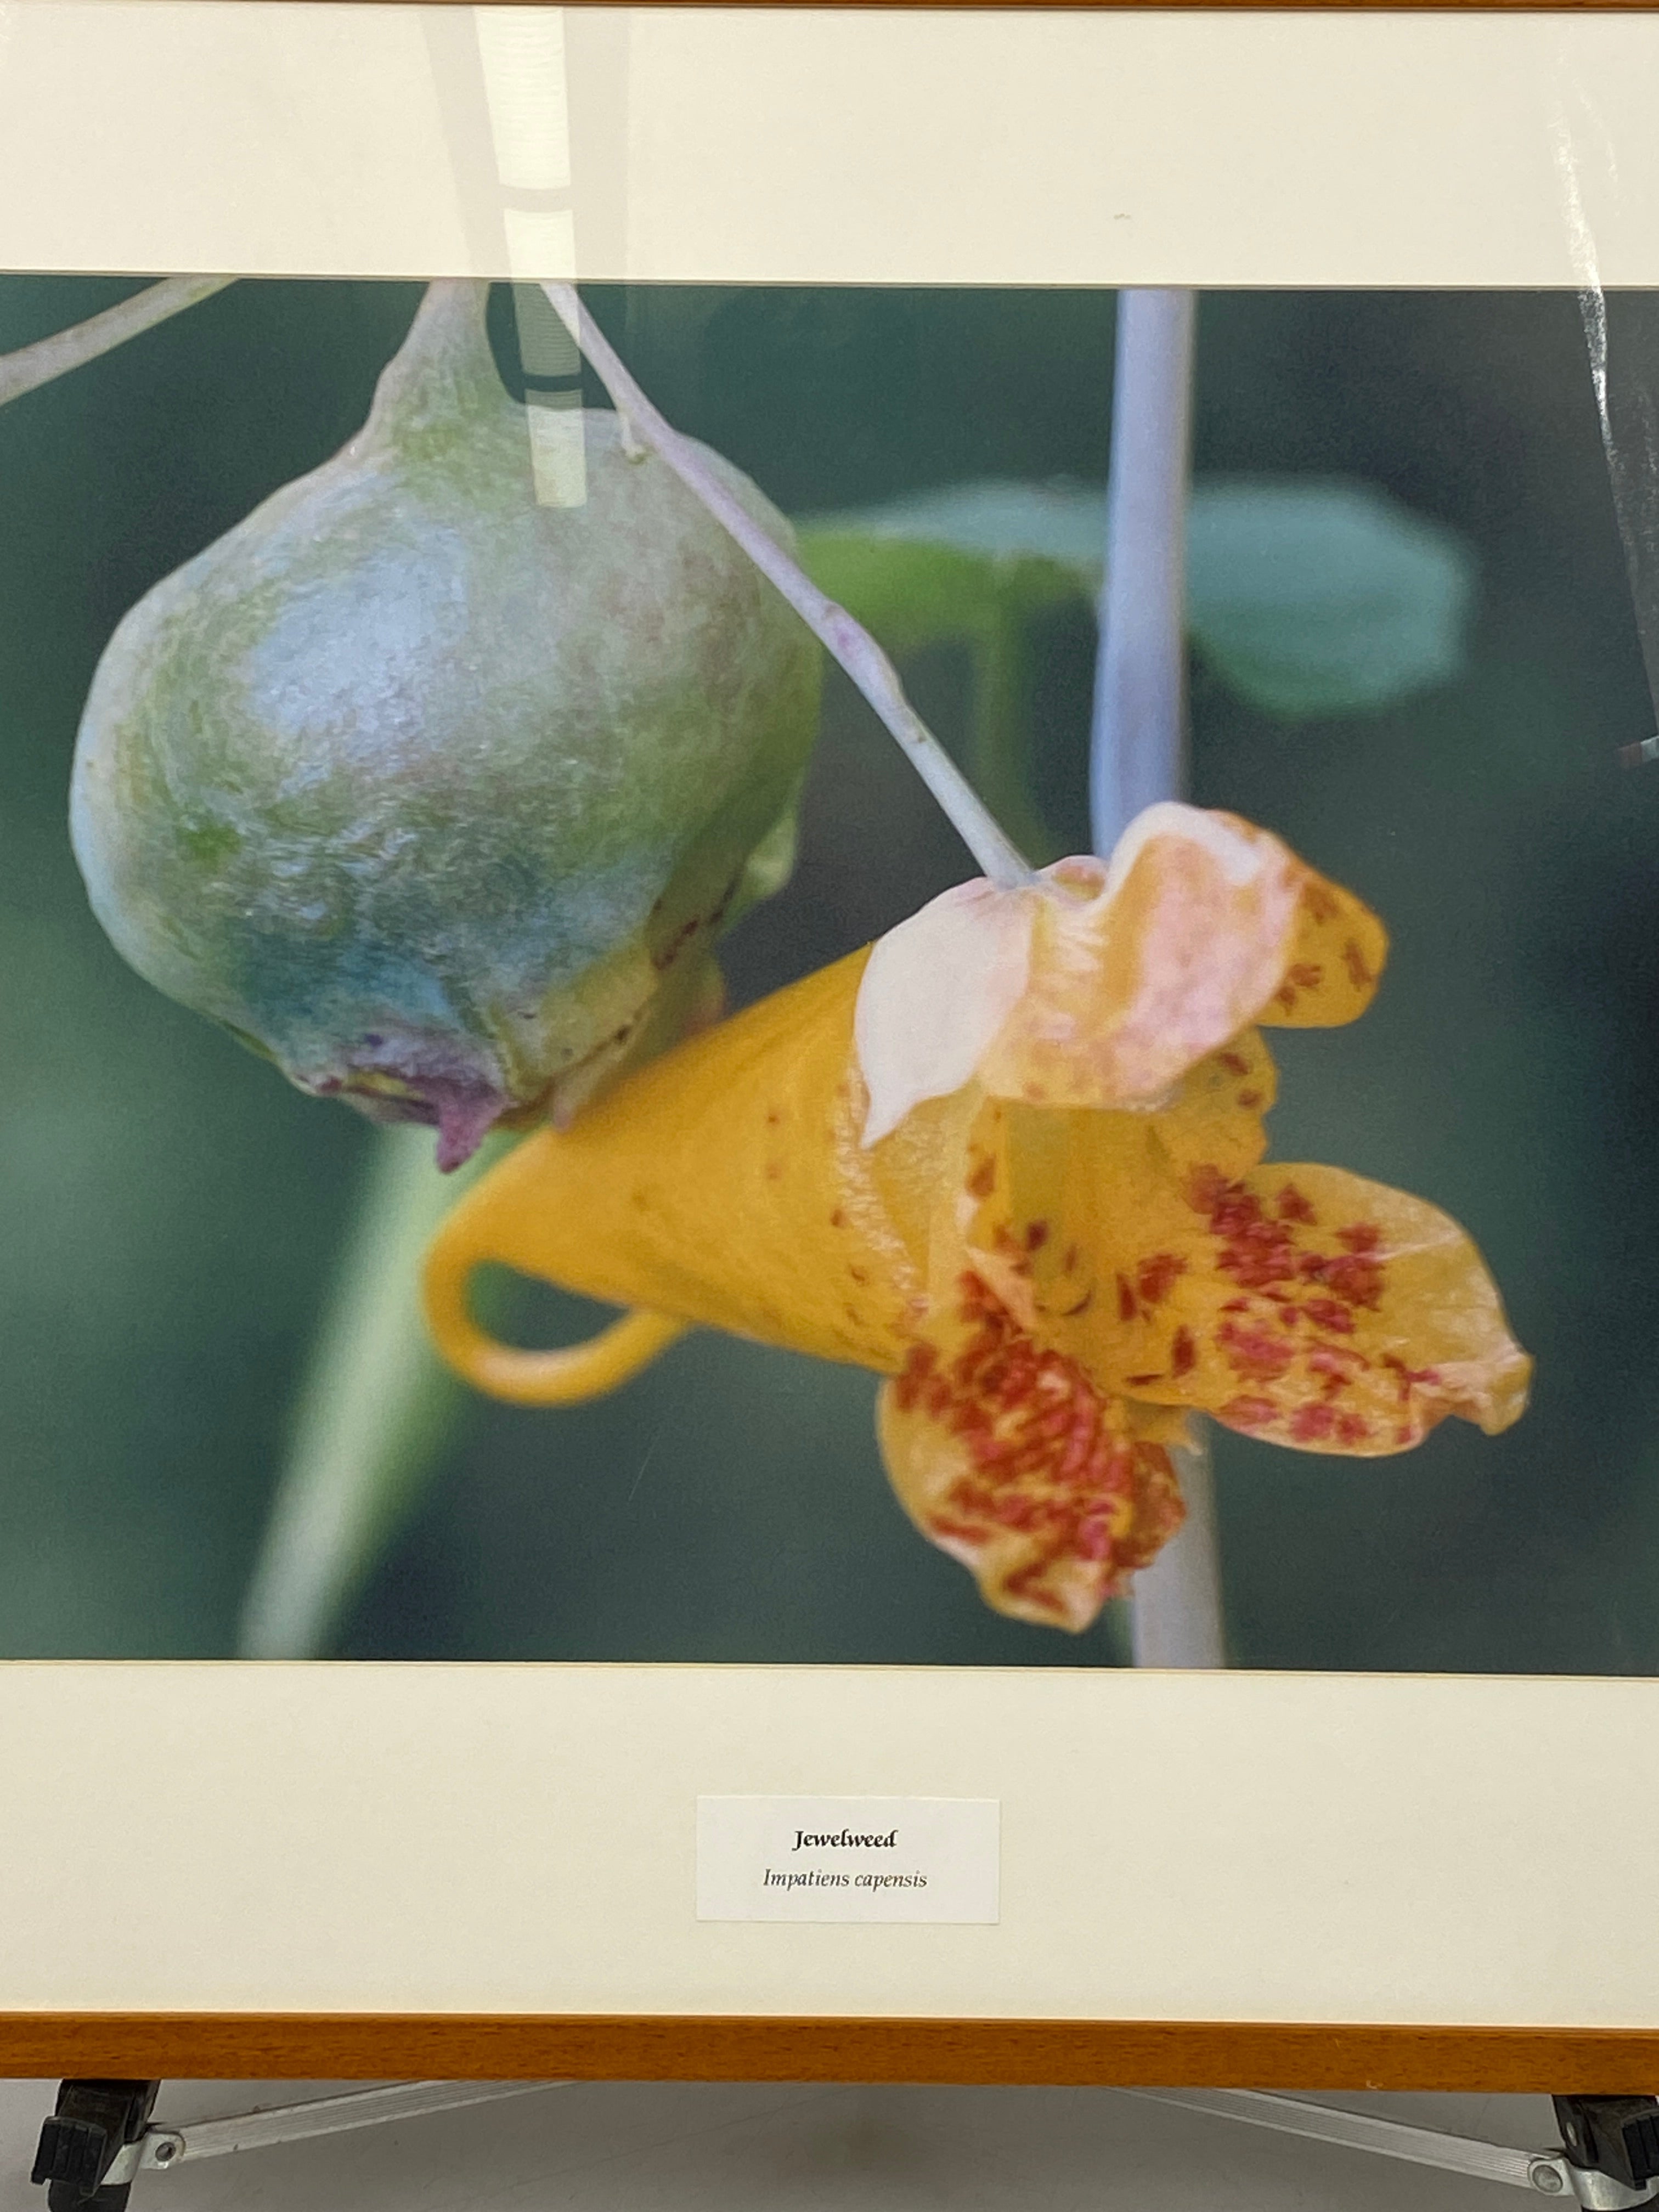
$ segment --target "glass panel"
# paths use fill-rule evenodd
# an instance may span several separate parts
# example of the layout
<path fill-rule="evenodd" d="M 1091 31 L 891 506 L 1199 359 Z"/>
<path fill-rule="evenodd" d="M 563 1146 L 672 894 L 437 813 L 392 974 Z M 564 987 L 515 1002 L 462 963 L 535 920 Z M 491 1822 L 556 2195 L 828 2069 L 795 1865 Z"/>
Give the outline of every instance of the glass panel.
<path fill-rule="evenodd" d="M 532 285 L 489 295 L 487 388 L 433 353 L 401 416 L 343 458 L 422 295 L 404 283 L 239 283 L 0 410 L 0 713 L 5 1214 L 0 1638 L 8 1655 L 225 1654 L 251 1647 L 411 1656 L 1115 1664 L 1128 1656 L 1126 1607 L 1111 1600 L 1079 1636 L 994 1611 L 896 1503 L 874 1431 L 881 1346 L 830 1359 L 702 1327 L 612 1395 L 554 1409 L 501 1406 L 446 1378 L 413 1322 L 418 1251 L 448 1196 L 410 1137 L 306 1095 L 225 1032 L 242 1030 L 306 1086 L 429 1120 L 458 1159 L 496 1115 L 617 1093 L 646 1000 L 692 1027 L 712 1011 L 674 933 L 714 934 L 734 1011 L 854 951 L 978 867 L 854 684 L 830 669 L 789 879 L 781 819 L 810 732 L 816 647 L 683 487 L 650 507 L 664 461 L 620 459 L 604 388 Z M 1190 799 L 1259 824 L 1382 917 L 1392 948 L 1376 1004 L 1351 1027 L 1275 1030 L 1272 1158 L 1328 1162 L 1425 1199 L 1468 1228 L 1538 1370 L 1531 1409 L 1495 1436 L 1455 1418 L 1397 1456 L 1340 1455 L 1317 1415 L 1292 1448 L 1212 1423 L 1229 1656 L 1258 1667 L 1652 1672 L 1652 1392 L 1659 1183 L 1648 1175 L 1655 769 L 1637 752 L 1655 728 L 1577 307 L 1570 293 L 1211 293 L 1198 304 L 1187 576 Z M 804 565 L 890 649 L 911 702 L 1033 863 L 1090 852 L 1089 763 L 1117 296 L 1103 290 L 590 285 L 593 317 L 670 424 L 714 449 L 797 526 Z M 594 1216 L 583 1283 L 800 1344 L 832 1261 L 787 1213 L 775 1231 L 733 1060 L 697 1148 L 663 1168 L 708 1283 L 686 1290 L 686 1250 L 635 1289 Z M 0 347 L 21 349 L 137 295 L 128 280 L 0 278 Z M 505 1279 L 483 1287 L 489 1326 L 520 1345 L 568 1345 L 607 1318 L 602 1304 Z M 1614 432 L 1639 481 L 1646 295 L 1614 300 Z M 73 748 L 85 713 L 76 839 L 105 923 L 166 996 L 118 958 L 91 913 L 64 820 Z M 1147 1201 L 1133 1175 L 1092 1196 L 1107 1240 Z M 536 1032 L 504 1076 L 508 1016 Z"/>

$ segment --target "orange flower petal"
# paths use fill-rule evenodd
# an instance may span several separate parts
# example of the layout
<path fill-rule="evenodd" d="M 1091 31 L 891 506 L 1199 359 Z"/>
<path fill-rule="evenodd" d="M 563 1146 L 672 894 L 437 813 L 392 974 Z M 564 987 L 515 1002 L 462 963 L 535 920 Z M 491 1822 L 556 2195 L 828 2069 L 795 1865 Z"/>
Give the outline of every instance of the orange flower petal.
<path fill-rule="evenodd" d="M 1255 1018 L 1264 1025 L 1310 1027 L 1342 1025 L 1363 1014 L 1374 995 L 1387 955 L 1388 936 L 1377 917 L 1350 894 L 1309 872 L 1301 890 L 1296 927 L 1282 981 Z"/>
<path fill-rule="evenodd" d="M 1194 1298 L 1194 1334 L 1209 1395 L 1182 1400 L 1206 1403 L 1226 1426 L 1297 1448 L 1373 1456 L 1410 1449 L 1449 1414 L 1498 1434 L 1525 1411 L 1532 1364 L 1510 1336 L 1498 1293 L 1474 1243 L 1454 1220 L 1419 1199 L 1327 1166 L 1272 1166 L 1234 1181 L 1195 1171 L 1187 1191 L 1227 1297 Z"/>
<path fill-rule="evenodd" d="M 894 1225 L 896 1212 L 915 1220 L 938 1186 L 938 1142 L 927 1111 L 913 1116 L 888 1147 L 860 1148 L 864 1090 L 852 1067 L 851 1030 L 861 953 L 819 972 L 691 1039 L 634 1074 L 562 1130 L 544 1127 L 531 1134 L 463 1195 L 434 1239 L 428 1266 L 428 1312 L 445 1356 L 481 1388 L 498 1390 L 518 1369 L 489 1362 L 489 1340 L 459 1328 L 471 1271 L 492 1261 L 611 1304 L 639 1308 L 830 1358 L 895 1372 L 908 1342 L 908 1316 L 925 1294 L 924 1272 Z"/>
<path fill-rule="evenodd" d="M 1197 1167 L 1242 1176 L 1261 1161 L 1267 1142 L 1262 1117 L 1276 1095 L 1276 1070 L 1257 1032 L 1247 1030 L 1188 1072 L 1158 1112 L 1032 1108 L 999 1100 L 982 1102 L 964 1134 L 959 1198 L 933 1224 L 930 1285 L 937 1293 L 968 1266 L 978 1270 L 1030 1327 L 1093 1316 L 1079 1344 L 1098 1347 L 1103 1311 L 1133 1310 L 1139 1271 L 1160 1272 L 1159 1240 L 1144 1231 L 1149 1207 L 1186 1219 L 1178 1195 Z M 1130 1329 L 1106 1377 L 1142 1370 L 1151 1364 L 1137 1334 Z"/>
<path fill-rule="evenodd" d="M 951 1310 L 911 1352 L 903 1370 L 881 1391 L 878 1431 L 897 1497 L 921 1532 L 969 1568 L 993 1609 L 1038 1625 L 1083 1631 L 1181 1524 L 1183 1508 L 1165 1445 L 1142 1434 L 1127 1406 L 1098 1392 L 1077 1364 L 1038 1346 L 977 1276 L 963 1276 Z"/>
<path fill-rule="evenodd" d="M 1163 1404 L 1207 1409 L 1227 1425 L 1295 1448 L 1370 1456 L 1408 1449 L 1450 1413 L 1495 1434 L 1523 1411 L 1531 1364 L 1510 1335 L 1497 1291 L 1473 1243 L 1454 1221 L 1424 1201 L 1329 1167 L 1271 1164 L 1230 1175 L 1214 1164 L 1157 1168 L 1152 1130 L 1137 1144 L 1133 1116 L 1005 1110 L 976 1128 L 975 1143 L 997 1161 L 995 1183 L 968 1230 L 968 1258 L 1042 1341 L 1083 1367 L 1100 1389 Z"/>
<path fill-rule="evenodd" d="M 1044 872 L 1042 894 L 1006 894 L 1035 899 L 1027 986 L 978 1065 L 979 1079 L 991 1094 L 1035 1104 L 1115 1108 L 1157 1104 L 1187 1071 L 1259 1018 L 1319 1024 L 1349 1020 L 1364 1009 L 1380 972 L 1387 940 L 1380 925 L 1360 903 L 1318 877 L 1278 839 L 1235 817 L 1169 802 L 1146 809 L 1127 829 L 1109 863 L 1071 859 Z"/>
<path fill-rule="evenodd" d="M 1157 1155 L 1167 1169 L 1181 1171 L 1200 1163 L 1222 1166 L 1229 1175 L 1241 1173 L 1257 1164 L 1267 1147 L 1263 1117 L 1276 1102 L 1279 1073 L 1258 1031 L 1248 1028 L 1189 1068 L 1157 1111 L 1122 1117 L 1145 1126 Z"/>

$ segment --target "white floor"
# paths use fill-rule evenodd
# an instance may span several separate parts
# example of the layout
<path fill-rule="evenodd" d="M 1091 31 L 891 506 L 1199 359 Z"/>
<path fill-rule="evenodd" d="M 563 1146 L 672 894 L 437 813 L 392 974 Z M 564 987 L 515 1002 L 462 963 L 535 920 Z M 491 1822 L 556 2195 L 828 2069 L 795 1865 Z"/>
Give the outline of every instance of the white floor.
<path fill-rule="evenodd" d="M 129 2212 L 1523 2212 L 1531 2194 L 1361 2154 L 1322 2148 L 1108 2091 L 603 2084 L 571 2086 L 318 2141 L 240 2154 L 138 2179 Z M 1534 2149 L 1557 2144 L 1547 2098 L 1354 2096 L 1320 2100 Z M 44 2212 L 44 2192 L 27 2183 L 36 2137 L 56 2086 L 47 2081 L 0 2081 L 0 2212 Z M 180 2123 L 329 2094 L 363 2084 L 223 2082 L 166 2083 L 155 2117 Z"/>

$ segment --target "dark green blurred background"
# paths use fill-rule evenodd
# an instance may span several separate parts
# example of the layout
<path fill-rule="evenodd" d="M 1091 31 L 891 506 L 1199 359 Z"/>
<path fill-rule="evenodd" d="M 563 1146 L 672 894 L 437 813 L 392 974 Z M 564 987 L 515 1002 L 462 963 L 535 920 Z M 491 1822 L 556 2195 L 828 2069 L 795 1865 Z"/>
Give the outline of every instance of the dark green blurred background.
<path fill-rule="evenodd" d="M 1406 1458 L 1352 1462 L 1217 1441 L 1231 1643 L 1239 1664 L 1376 1668 L 1659 1671 L 1659 769 L 1621 769 L 1615 751 L 1652 729 L 1574 302 L 1565 295 L 1264 294 L 1208 296 L 1200 311 L 1197 468 L 1358 475 L 1463 533 L 1480 559 L 1480 604 L 1467 676 L 1386 716 L 1285 728 L 1194 678 L 1194 796 L 1266 823 L 1384 915 L 1395 950 L 1379 1006 L 1352 1030 L 1280 1036 L 1277 1156 L 1328 1159 L 1431 1197 L 1478 1237 L 1539 1370 L 1534 1409 L 1497 1441 L 1451 1422 Z M 0 1652 L 14 1656 L 226 1655 L 284 1442 L 286 1413 L 371 1134 L 341 1109 L 315 1103 L 125 969 L 87 912 L 64 831 L 65 783 L 80 704 L 112 624 L 149 585 L 350 434 L 416 303 L 412 286 L 246 283 L 0 414 Z M 438 1477 L 356 1604 L 337 1648 L 359 1656 L 1110 1663 L 1121 1647 L 1110 1621 L 1079 1642 L 995 1619 L 961 1571 L 917 1539 L 889 1496 L 871 1435 L 872 1378 L 700 1334 L 617 1399 L 583 1412 L 532 1414 L 473 1403 Z M 1114 307 L 1108 293 L 597 290 L 593 304 L 669 417 L 728 453 L 796 515 L 981 477 L 1104 478 Z M 860 942 L 972 869 L 890 743 L 839 681 L 832 688 L 795 884 L 729 943 L 728 975 L 745 1000 Z M 1037 780 L 1057 840 L 1082 848 L 1091 631 L 1080 611 L 1044 631 Z M 77 320 L 132 288 L 90 279 L 0 278 L 0 350 Z M 943 653 L 906 670 L 916 702 L 949 740 L 965 713 L 965 666 Z M 549 1340 L 580 1334 L 586 1311 L 548 1297 L 525 1320 Z"/>

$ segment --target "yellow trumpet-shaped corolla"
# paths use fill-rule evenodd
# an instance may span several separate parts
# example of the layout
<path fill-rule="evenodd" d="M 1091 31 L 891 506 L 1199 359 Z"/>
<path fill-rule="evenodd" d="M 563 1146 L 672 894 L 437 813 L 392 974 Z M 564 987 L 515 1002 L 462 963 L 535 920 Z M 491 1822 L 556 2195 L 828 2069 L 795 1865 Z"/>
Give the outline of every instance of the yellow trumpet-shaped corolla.
<path fill-rule="evenodd" d="M 1373 1456 L 1411 1448 L 1449 1413 L 1498 1432 L 1523 1411 L 1529 1371 L 1476 1249 L 1455 1222 L 1421 1200 L 1328 1166 L 1261 1164 L 1276 1074 L 1256 1025 L 1334 1025 L 1370 1003 L 1387 946 L 1377 919 L 1266 833 L 1233 817 L 1165 803 L 1137 817 L 1109 861 L 1068 860 L 1015 890 L 975 881 L 946 894 L 877 943 L 687 1042 L 623 1082 L 565 1130 L 538 1130 L 466 1193 L 431 1249 L 428 1310 L 440 1349 L 478 1388 L 520 1402 L 565 1402 L 614 1387 L 688 1326 L 702 1324 L 883 1373 L 879 1440 L 898 1498 L 921 1531 L 970 1568 L 992 1607 L 1027 1620 L 1080 1630 L 1178 1527 L 1182 1511 L 1170 1453 L 1194 1409 L 1249 1435 L 1313 1451 Z M 589 1345 L 565 1352 L 520 1352 L 489 1340 L 469 1314 L 468 1278 L 490 1261 L 634 1310 Z"/>

